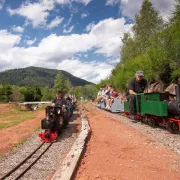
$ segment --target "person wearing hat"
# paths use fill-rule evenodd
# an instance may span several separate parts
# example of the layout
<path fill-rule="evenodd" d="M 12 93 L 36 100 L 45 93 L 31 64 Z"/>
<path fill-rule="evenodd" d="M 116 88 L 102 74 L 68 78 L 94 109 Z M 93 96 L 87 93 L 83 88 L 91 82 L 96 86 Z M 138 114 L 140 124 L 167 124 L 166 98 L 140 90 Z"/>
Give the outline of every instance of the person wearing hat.
<path fill-rule="evenodd" d="M 147 88 L 148 82 L 147 84 L 147 80 L 144 78 L 144 74 L 143 71 L 137 71 L 135 75 L 135 79 L 134 77 L 130 82 L 128 86 L 128 91 L 126 97 L 126 99 L 129 101 L 130 117 L 133 121 L 136 118 L 134 117 L 135 113 L 136 97 L 135 95 L 139 93 L 143 93 Z"/>
<path fill-rule="evenodd" d="M 62 92 L 61 91 L 57 91 L 56 94 L 56 98 L 52 100 L 52 105 L 50 106 L 65 106 L 66 105 L 66 101 L 62 96 Z"/>

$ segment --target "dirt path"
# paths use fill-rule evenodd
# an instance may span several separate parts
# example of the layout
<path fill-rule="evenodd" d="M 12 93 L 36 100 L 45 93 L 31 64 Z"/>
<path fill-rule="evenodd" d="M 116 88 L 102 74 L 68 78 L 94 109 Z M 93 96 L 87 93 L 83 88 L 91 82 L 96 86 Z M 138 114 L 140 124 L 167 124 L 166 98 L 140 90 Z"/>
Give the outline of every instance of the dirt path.
<path fill-rule="evenodd" d="M 15 126 L 0 130 L 0 152 L 1 154 L 9 152 L 14 145 L 21 142 L 32 135 L 33 132 L 39 127 L 40 127 L 40 122 L 45 115 L 44 110 L 40 112 L 39 112 L 35 118 L 31 120 L 23 122 Z"/>
<path fill-rule="evenodd" d="M 145 134 L 143 134 L 139 131 L 131 127 L 120 122 L 113 118 L 108 117 L 105 113 L 97 111 L 96 109 L 92 107 L 86 106 L 88 113 L 87 113 L 90 124 L 92 131 L 91 140 L 88 142 L 86 152 L 80 164 L 80 166 L 74 179 L 81 180 L 101 179 L 104 180 L 152 180 L 176 180 L 180 179 L 180 157 L 173 152 L 158 144 L 152 139 Z"/>

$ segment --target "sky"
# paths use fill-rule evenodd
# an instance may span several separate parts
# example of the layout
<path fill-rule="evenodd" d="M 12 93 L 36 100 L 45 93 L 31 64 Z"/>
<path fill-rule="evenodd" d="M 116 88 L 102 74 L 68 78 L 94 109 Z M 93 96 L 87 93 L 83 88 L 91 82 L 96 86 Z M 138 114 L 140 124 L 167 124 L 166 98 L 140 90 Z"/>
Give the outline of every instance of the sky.
<path fill-rule="evenodd" d="M 106 78 L 110 75 L 113 68 L 120 60 L 120 50 L 122 43 L 121 39 L 126 32 L 130 32 L 134 22 L 134 17 L 141 7 L 142 0 L 0 0 L 0 71 L 18 68 L 24 68 L 30 66 L 42 67 L 52 69 L 64 70 L 78 77 L 94 83 L 97 83 Z M 174 0 L 151 0 L 154 6 L 160 13 L 165 21 L 167 21 L 172 12 Z"/>

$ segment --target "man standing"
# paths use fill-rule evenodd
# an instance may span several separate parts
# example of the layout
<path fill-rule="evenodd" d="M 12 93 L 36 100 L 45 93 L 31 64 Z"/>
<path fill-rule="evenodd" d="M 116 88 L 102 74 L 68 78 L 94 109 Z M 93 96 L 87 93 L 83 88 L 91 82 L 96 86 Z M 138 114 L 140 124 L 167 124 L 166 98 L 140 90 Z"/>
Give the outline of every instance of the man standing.
<path fill-rule="evenodd" d="M 133 121 L 135 119 L 134 117 L 135 113 L 136 97 L 135 95 L 139 93 L 143 93 L 146 90 L 147 86 L 147 81 L 148 80 L 144 79 L 144 75 L 143 71 L 137 71 L 135 75 L 136 77 L 130 81 L 129 85 L 128 86 L 128 92 L 126 97 L 129 102 L 130 113 L 130 117 Z"/>

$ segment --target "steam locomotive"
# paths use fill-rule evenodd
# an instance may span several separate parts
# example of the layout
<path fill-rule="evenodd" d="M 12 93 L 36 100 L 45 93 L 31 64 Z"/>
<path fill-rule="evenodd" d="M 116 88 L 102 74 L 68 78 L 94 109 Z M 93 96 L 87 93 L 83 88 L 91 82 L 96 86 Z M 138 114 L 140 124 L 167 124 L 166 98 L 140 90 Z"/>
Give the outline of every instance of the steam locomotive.
<path fill-rule="evenodd" d="M 176 95 L 176 99 L 172 100 L 169 99 L 169 94 L 168 92 L 162 93 L 144 93 L 136 94 L 136 112 L 135 119 L 149 124 L 153 127 L 157 126 L 161 126 L 166 128 L 170 130 L 173 133 L 178 133 L 180 130 L 180 85 L 177 85 L 175 88 Z M 122 102 L 121 99 L 116 99 L 115 101 L 114 99 L 114 104 L 109 111 L 114 112 L 123 112 L 128 118 L 130 114 L 129 106 L 129 102 L 128 101 Z M 103 102 L 100 104 L 100 108 L 104 108 L 104 104 Z"/>
<path fill-rule="evenodd" d="M 136 119 L 138 119 L 144 122 L 148 123 L 153 127 L 158 126 L 156 125 L 162 126 L 168 129 L 173 133 L 175 133 L 179 132 L 180 128 L 180 85 L 175 86 L 176 95 L 176 99 L 172 100 L 169 99 L 169 94 L 168 92 L 164 93 L 145 93 L 137 94 L 136 97 Z M 124 103 L 124 111 L 126 116 L 129 116 L 129 102 L 127 101 L 125 102 Z"/>
<path fill-rule="evenodd" d="M 69 123 L 70 116 L 71 118 L 73 114 L 74 107 L 73 103 L 72 103 L 69 101 L 66 106 L 47 106 L 45 110 L 45 114 L 46 118 L 44 118 L 41 122 L 41 128 L 45 130 L 45 131 L 39 134 L 39 138 L 40 137 L 42 142 L 53 142 L 57 140 L 58 136 L 59 135 L 61 130 L 66 128 Z"/>

